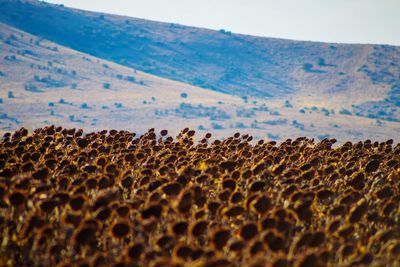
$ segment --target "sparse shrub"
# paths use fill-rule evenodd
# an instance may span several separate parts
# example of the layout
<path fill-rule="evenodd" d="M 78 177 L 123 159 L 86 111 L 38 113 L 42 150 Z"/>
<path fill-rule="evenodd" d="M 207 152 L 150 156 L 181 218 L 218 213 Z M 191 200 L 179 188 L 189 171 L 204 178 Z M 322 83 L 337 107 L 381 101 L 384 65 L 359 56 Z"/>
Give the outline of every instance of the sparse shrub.
<path fill-rule="evenodd" d="M 324 67 L 336 67 L 336 65 L 334 64 L 330 64 L 326 63 L 325 59 L 323 58 L 319 58 L 318 61 L 318 65 Z"/>
<path fill-rule="evenodd" d="M 328 138 L 331 136 L 328 134 L 320 134 L 322 135 L 318 135 L 318 139 L 323 140 Z"/>
<path fill-rule="evenodd" d="M 6 113 L 0 113 L 0 121 L 3 120 L 7 120 L 13 122 L 17 124 L 19 124 L 19 121 L 15 118 L 10 116 Z"/>
<path fill-rule="evenodd" d="M 259 121 L 255 120 L 251 123 L 250 127 L 253 129 L 259 129 L 258 122 Z"/>
<path fill-rule="evenodd" d="M 296 129 L 297 128 L 301 130 L 304 130 L 305 128 L 304 124 L 301 123 L 296 120 L 293 120 L 292 123 L 292 127 L 293 125 Z"/>
<path fill-rule="evenodd" d="M 287 119 L 279 119 L 275 120 L 265 121 L 262 123 L 269 125 L 274 125 L 272 126 L 281 125 L 286 125 L 288 121 Z"/>
<path fill-rule="evenodd" d="M 270 111 L 270 113 L 269 114 L 274 116 L 278 116 L 281 114 L 277 111 Z"/>
<path fill-rule="evenodd" d="M 121 103 L 116 103 L 118 102 L 114 103 L 114 106 L 117 108 L 123 108 L 123 104 Z"/>
<path fill-rule="evenodd" d="M 58 103 L 61 104 L 67 104 L 67 102 L 62 98 L 60 99 L 59 99 Z"/>
<path fill-rule="evenodd" d="M 209 106 L 204 106 L 200 104 L 196 106 L 189 104 L 184 103 L 180 103 L 179 107 L 177 108 L 176 108 L 175 112 L 185 118 L 207 117 L 211 120 L 222 120 L 229 119 L 231 118 L 229 114 L 222 110 L 221 110 L 214 106 L 208 107 Z"/>
<path fill-rule="evenodd" d="M 380 117 L 384 116 L 388 116 L 391 114 L 389 114 L 384 110 L 380 110 L 377 112 L 377 116 Z"/>
<path fill-rule="evenodd" d="M 109 83 L 103 83 L 103 88 L 106 89 L 110 89 L 111 88 L 111 84 Z"/>
<path fill-rule="evenodd" d="M 321 110 L 320 110 L 325 116 L 329 116 L 330 114 L 329 110 L 325 108 L 321 108 Z"/>
<path fill-rule="evenodd" d="M 127 81 L 132 82 L 136 82 L 135 78 L 132 76 L 127 76 L 126 79 Z"/>
<path fill-rule="evenodd" d="M 219 130 L 221 130 L 225 128 L 221 125 L 213 122 L 211 125 L 212 129 Z"/>
<path fill-rule="evenodd" d="M 77 85 L 78 84 L 74 83 L 71 85 L 71 89 L 77 89 Z"/>
<path fill-rule="evenodd" d="M 346 115 L 352 115 L 352 114 L 349 110 L 345 109 L 341 109 L 339 112 L 339 114 Z"/>
<path fill-rule="evenodd" d="M 265 104 L 264 102 L 262 105 L 258 106 L 253 108 L 254 111 L 265 112 L 269 112 L 269 109 Z"/>
<path fill-rule="evenodd" d="M 227 31 L 223 29 L 220 29 L 219 32 L 223 34 L 229 35 L 233 34 L 229 31 Z"/>
<path fill-rule="evenodd" d="M 0 98 L 0 104 L 3 104 L 3 100 L 4 99 Z"/>
<path fill-rule="evenodd" d="M 303 65 L 303 69 L 305 72 L 314 73 L 324 73 L 327 71 L 324 71 L 317 69 L 314 68 L 313 64 L 309 63 L 304 63 Z"/>
<path fill-rule="evenodd" d="M 14 99 L 15 97 L 12 91 L 9 91 L 8 94 L 8 98 L 10 99 Z"/>
<path fill-rule="evenodd" d="M 279 135 L 275 135 L 271 133 L 268 133 L 267 136 L 267 138 L 273 140 L 277 140 L 281 139 Z"/>
<path fill-rule="evenodd" d="M 180 97 L 186 99 L 188 96 L 188 94 L 184 92 L 180 94 Z"/>
<path fill-rule="evenodd" d="M 25 88 L 26 91 L 38 93 L 43 92 L 43 90 L 39 89 L 36 85 L 32 84 L 28 83 L 30 84 L 26 84 L 24 88 Z"/>
<path fill-rule="evenodd" d="M 236 111 L 236 115 L 239 117 L 249 118 L 254 116 L 255 114 L 254 110 L 251 109 L 241 108 L 237 110 Z"/>
<path fill-rule="evenodd" d="M 286 100 L 284 104 L 285 107 L 288 108 L 293 108 L 293 105 L 288 101 L 290 100 Z"/>
<path fill-rule="evenodd" d="M 86 103 L 82 103 L 84 104 L 81 104 L 80 108 L 83 109 L 90 109 L 89 105 Z"/>
<path fill-rule="evenodd" d="M 236 124 L 236 128 L 243 129 L 247 128 L 245 124 L 242 122 L 237 122 Z"/>
<path fill-rule="evenodd" d="M 5 56 L 4 59 L 10 61 L 16 61 L 17 59 L 15 55 L 11 55 L 9 56 Z"/>
<path fill-rule="evenodd" d="M 55 105 L 55 103 L 53 102 L 49 102 L 48 105 L 50 107 L 54 107 Z"/>
<path fill-rule="evenodd" d="M 304 63 L 303 65 L 303 69 L 308 72 L 311 72 L 313 67 L 313 64 L 309 63 Z"/>

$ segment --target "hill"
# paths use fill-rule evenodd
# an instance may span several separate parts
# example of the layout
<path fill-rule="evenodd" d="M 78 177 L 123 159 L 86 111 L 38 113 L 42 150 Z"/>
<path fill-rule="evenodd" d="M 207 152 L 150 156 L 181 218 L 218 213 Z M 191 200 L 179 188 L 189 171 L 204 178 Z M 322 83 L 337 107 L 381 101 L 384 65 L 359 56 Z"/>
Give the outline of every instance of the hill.
<path fill-rule="evenodd" d="M 15 129 L 23 125 L 32 128 L 49 123 L 54 124 L 62 124 L 66 123 L 72 126 L 93 129 L 106 126 L 121 128 L 126 127 L 131 129 L 144 130 L 151 124 L 157 124 L 157 110 L 163 113 L 163 118 L 168 117 L 168 110 L 178 108 L 180 104 L 184 102 L 188 105 L 216 105 L 218 101 L 225 102 L 232 104 L 243 102 L 240 98 L 227 95 L 173 81 L 167 80 L 106 61 L 55 44 L 0 23 L 0 65 L 1 77 L 0 108 L 1 112 L 0 121 L 3 130 Z"/>
<path fill-rule="evenodd" d="M 267 99 L 254 97 L 244 98 L 212 91 L 148 74 L 79 52 L 0 23 L 0 131 L 16 130 L 23 126 L 32 129 L 50 124 L 81 128 L 90 131 L 115 128 L 135 131 L 141 134 L 151 127 L 168 128 L 173 135 L 179 128 L 190 127 L 202 133 L 213 131 L 215 137 L 227 136 L 238 131 L 251 133 L 256 138 L 265 138 L 279 140 L 296 136 L 308 136 L 320 139 L 332 136 L 340 140 L 355 140 L 363 138 L 385 139 L 397 137 L 399 127 L 397 122 L 373 119 L 350 114 L 339 108 L 329 108 L 322 106 L 307 106 L 279 98 Z"/>
<path fill-rule="evenodd" d="M 348 106 L 362 104 L 369 101 L 384 101 L 390 104 L 399 103 L 400 51 L 398 47 L 379 45 L 356 45 L 309 42 L 257 37 L 232 33 L 224 30 L 216 31 L 173 24 L 79 10 L 32 0 L 0 0 L 0 21 L 9 25 L 60 44 L 88 54 L 155 75 L 230 94 L 243 96 L 273 97 L 294 95 L 307 96 L 307 101 L 315 103 L 327 98 Z"/>

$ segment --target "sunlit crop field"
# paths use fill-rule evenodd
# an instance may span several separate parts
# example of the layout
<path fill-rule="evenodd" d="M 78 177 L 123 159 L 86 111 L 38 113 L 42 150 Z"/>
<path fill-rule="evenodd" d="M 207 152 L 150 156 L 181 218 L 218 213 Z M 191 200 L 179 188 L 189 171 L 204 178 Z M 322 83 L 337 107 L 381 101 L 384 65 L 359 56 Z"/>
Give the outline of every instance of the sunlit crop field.
<path fill-rule="evenodd" d="M 193 130 L 183 129 L 178 136 L 169 136 L 167 129 L 157 133 L 152 129 L 140 137 L 130 132 L 114 130 L 88 133 L 79 130 L 50 126 L 30 132 L 23 128 L 14 133 L 6 133 L 0 144 L 0 266 L 357 266 L 361 265 L 399 266 L 400 256 L 400 147 L 391 140 L 381 143 L 368 140 L 353 143 L 335 144 L 335 139 L 326 139 L 318 143 L 306 138 L 289 139 L 279 144 L 273 141 L 253 141 L 251 136 L 238 134 L 221 140 L 214 140 L 211 133 L 198 137 Z"/>

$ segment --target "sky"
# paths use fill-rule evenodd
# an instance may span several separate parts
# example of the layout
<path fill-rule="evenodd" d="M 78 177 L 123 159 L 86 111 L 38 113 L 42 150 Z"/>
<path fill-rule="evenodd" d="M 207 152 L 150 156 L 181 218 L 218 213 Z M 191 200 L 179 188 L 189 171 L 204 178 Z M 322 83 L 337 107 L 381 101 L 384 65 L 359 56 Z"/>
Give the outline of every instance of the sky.
<path fill-rule="evenodd" d="M 219 30 L 222 29 L 236 33 L 300 40 L 347 43 L 367 43 L 400 45 L 400 0 L 200 0 L 68 0 L 50 0 L 46 2 L 61 4 L 71 7 L 152 20 Z"/>

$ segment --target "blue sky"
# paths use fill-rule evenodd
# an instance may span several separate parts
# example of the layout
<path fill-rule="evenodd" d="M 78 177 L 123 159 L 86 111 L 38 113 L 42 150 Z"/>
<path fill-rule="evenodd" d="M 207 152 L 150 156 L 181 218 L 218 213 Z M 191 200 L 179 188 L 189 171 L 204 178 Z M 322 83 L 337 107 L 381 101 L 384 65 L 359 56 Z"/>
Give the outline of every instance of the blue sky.
<path fill-rule="evenodd" d="M 372 43 L 400 45 L 400 0 L 200 0 L 68 0 L 55 0 L 47 2 L 63 4 L 67 6 L 90 10 L 154 20 L 214 29 L 223 29 L 237 33 L 302 40 L 322 41 L 346 43 Z"/>

